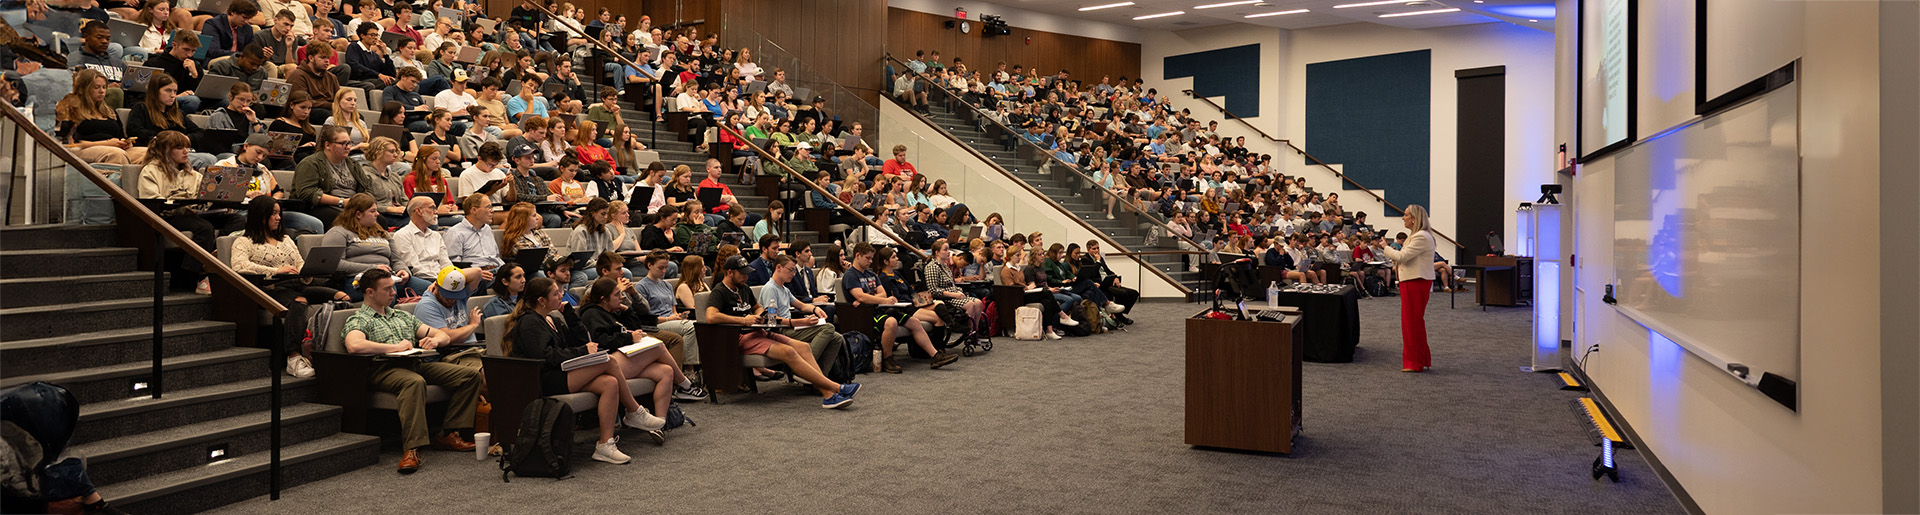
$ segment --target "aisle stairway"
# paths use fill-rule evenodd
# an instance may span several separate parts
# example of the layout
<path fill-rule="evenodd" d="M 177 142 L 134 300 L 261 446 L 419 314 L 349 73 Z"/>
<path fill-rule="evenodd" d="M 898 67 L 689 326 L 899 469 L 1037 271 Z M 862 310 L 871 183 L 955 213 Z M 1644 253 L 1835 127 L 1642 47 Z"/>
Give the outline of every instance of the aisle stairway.
<path fill-rule="evenodd" d="M 1119 220 L 1109 220 L 1104 213 L 1106 196 L 1077 185 L 1083 182 L 1064 170 L 1050 170 L 1047 159 L 1019 146 L 1011 152 L 959 115 L 934 101 L 930 114 L 915 113 L 934 128 L 945 132 L 1067 209 L 1074 215 L 1128 249 L 1137 251 L 1174 250 L 1173 238 L 1159 237 L 1159 246 L 1146 247 L 1150 228 L 1144 223 L 1131 226 Z M 1201 274 L 1188 271 L 1179 255 L 1142 256 L 1150 264 L 1195 291 L 1201 290 Z"/>
<path fill-rule="evenodd" d="M 89 475 L 106 498 L 129 513 L 183 513 L 199 511 L 267 494 L 271 373 L 269 350 L 235 346 L 235 324 L 208 320 L 214 306 L 209 296 L 173 292 L 165 297 L 163 398 L 154 400 L 144 388 L 151 377 L 153 273 L 137 270 L 137 250 L 120 246 L 114 225 L 11 226 L 0 230 L 0 368 L 0 389 L 41 380 L 68 388 L 82 404 L 70 452 L 87 457 Z M 283 384 L 282 475 L 285 487 L 320 480 L 377 462 L 380 442 L 378 437 L 340 433 L 340 407 L 312 403 L 316 381 L 286 377 Z M 218 459 L 210 457 L 216 447 L 225 451 Z"/>

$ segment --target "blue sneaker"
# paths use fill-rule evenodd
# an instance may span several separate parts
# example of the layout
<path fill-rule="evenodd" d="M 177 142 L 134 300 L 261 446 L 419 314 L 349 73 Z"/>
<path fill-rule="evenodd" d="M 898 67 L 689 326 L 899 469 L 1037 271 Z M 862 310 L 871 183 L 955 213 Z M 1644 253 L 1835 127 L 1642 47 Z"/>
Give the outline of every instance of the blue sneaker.
<path fill-rule="evenodd" d="M 850 398 L 854 396 L 860 388 L 861 384 L 849 382 L 850 383 L 843 383 L 838 393 Z"/>
<path fill-rule="evenodd" d="M 852 402 L 852 398 L 844 393 L 837 393 L 823 400 L 823 408 L 830 409 L 835 409 L 840 408 Z"/>

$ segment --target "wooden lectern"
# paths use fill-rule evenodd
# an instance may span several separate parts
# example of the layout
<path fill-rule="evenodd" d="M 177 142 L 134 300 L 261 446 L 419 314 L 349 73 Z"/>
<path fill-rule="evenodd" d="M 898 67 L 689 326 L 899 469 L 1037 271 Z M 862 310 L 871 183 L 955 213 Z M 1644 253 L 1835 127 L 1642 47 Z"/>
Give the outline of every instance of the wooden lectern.
<path fill-rule="evenodd" d="M 1186 319 L 1186 443 L 1194 446 L 1289 453 L 1301 423 L 1302 317 L 1296 314 L 1284 316 L 1281 322 L 1206 319 L 1198 316 Z"/>

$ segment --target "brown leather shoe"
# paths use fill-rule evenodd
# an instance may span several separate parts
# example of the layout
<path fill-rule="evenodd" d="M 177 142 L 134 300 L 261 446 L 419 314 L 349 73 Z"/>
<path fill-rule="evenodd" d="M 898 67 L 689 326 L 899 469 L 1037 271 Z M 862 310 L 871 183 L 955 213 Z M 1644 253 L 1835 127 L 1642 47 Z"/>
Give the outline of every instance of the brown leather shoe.
<path fill-rule="evenodd" d="M 452 432 L 432 440 L 432 447 L 439 450 L 462 451 L 470 451 L 475 448 L 475 444 L 462 439 L 458 432 Z"/>
<path fill-rule="evenodd" d="M 411 474 L 418 470 L 421 464 L 421 459 L 418 450 L 406 450 L 403 454 L 398 466 L 398 472 L 402 474 Z"/>

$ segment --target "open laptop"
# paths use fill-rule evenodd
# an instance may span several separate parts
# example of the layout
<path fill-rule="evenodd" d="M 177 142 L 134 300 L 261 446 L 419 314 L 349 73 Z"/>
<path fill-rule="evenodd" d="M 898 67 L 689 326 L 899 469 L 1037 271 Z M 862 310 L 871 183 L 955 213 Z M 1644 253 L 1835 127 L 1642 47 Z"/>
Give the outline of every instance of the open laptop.
<path fill-rule="evenodd" d="M 269 157 L 290 158 L 300 143 L 301 134 L 290 132 L 269 132 L 269 140 L 267 148 Z"/>
<path fill-rule="evenodd" d="M 566 85 L 561 83 L 547 83 L 542 85 L 542 92 L 547 98 L 551 99 L 557 97 L 566 87 Z"/>
<path fill-rule="evenodd" d="M 186 7 L 191 11 L 216 15 L 224 15 L 233 0 L 200 0 L 192 6 L 185 5 L 185 1 L 182 2 L 182 7 Z"/>
<path fill-rule="evenodd" d="M 440 19 L 448 21 L 451 27 L 455 29 L 463 29 L 462 23 L 464 18 L 460 10 L 442 7 L 436 9 L 436 13 Z"/>
<path fill-rule="evenodd" d="M 196 61 L 205 62 L 209 59 L 208 53 L 214 43 L 214 37 L 207 34 L 199 34 L 200 45 L 194 52 L 193 57 Z M 222 4 L 220 12 L 224 13 L 226 8 Z"/>
<path fill-rule="evenodd" d="M 202 180 L 196 197 L 200 200 L 227 202 L 239 202 L 245 200 L 248 186 L 253 176 L 252 171 L 235 167 L 213 166 L 202 173 Z"/>
<path fill-rule="evenodd" d="M 550 249 L 544 248 L 532 248 L 530 249 L 524 249 L 516 252 L 513 261 L 532 272 L 542 271 L 544 267 L 544 261 L 549 253 Z"/>
<path fill-rule="evenodd" d="M 234 129 L 204 129 L 201 134 L 201 142 L 203 147 L 215 154 L 236 152 L 235 146 L 244 141 L 247 136 L 246 132 Z"/>
<path fill-rule="evenodd" d="M 445 201 L 446 192 L 415 192 L 413 196 L 416 197 L 425 197 L 431 200 L 435 206 L 442 205 Z"/>
<path fill-rule="evenodd" d="M 722 205 L 723 192 L 720 188 L 708 187 L 702 187 L 698 189 L 697 197 L 703 207 L 710 212 L 713 209 Z"/>
<path fill-rule="evenodd" d="M 382 124 L 376 124 L 369 127 L 370 137 L 386 137 L 395 140 L 396 142 L 409 141 L 412 137 L 406 128 L 398 125 Z"/>
<path fill-rule="evenodd" d="M 481 18 L 473 20 L 473 22 L 480 27 L 483 33 L 487 35 L 491 35 L 497 32 L 498 21 L 492 19 Z"/>
<path fill-rule="evenodd" d="M 605 26 L 596 26 L 590 25 L 585 27 L 586 35 L 593 39 L 598 40 L 607 27 Z"/>
<path fill-rule="evenodd" d="M 455 58 L 455 62 L 465 64 L 476 64 L 482 53 L 482 49 L 477 46 L 465 46 L 460 48 Z M 470 68 L 469 72 L 470 76 L 473 72 Z"/>
<path fill-rule="evenodd" d="M 111 42 L 119 44 L 127 48 L 139 47 L 142 38 L 149 27 L 137 22 L 116 18 L 110 18 L 109 23 Z"/>
<path fill-rule="evenodd" d="M 769 138 L 751 138 L 750 142 L 752 145 L 761 149 L 771 149 L 772 140 Z"/>
<path fill-rule="evenodd" d="M 750 96 L 751 95 L 764 92 L 767 90 L 768 82 L 761 80 L 754 80 L 745 86 L 745 94 Z"/>
<path fill-rule="evenodd" d="M 290 94 L 291 87 L 289 82 L 277 79 L 264 79 L 256 96 L 258 103 L 265 105 L 284 107 L 287 99 Z"/>
<path fill-rule="evenodd" d="M 338 265 L 345 255 L 346 247 L 342 246 L 318 246 L 308 249 L 300 275 L 310 277 L 324 277 L 331 276 L 337 272 Z"/>
<path fill-rule="evenodd" d="M 227 99 L 230 90 L 234 84 L 239 82 L 240 78 L 213 74 L 206 74 L 202 79 L 195 91 L 199 97 L 217 99 Z"/>
<path fill-rule="evenodd" d="M 157 73 L 164 73 L 161 69 L 136 65 L 127 67 L 122 83 L 128 91 L 145 93 L 152 76 Z"/>
<path fill-rule="evenodd" d="M 380 38 L 389 52 L 398 52 L 401 48 L 403 42 L 413 39 L 404 34 L 388 31 L 381 31 Z"/>
<path fill-rule="evenodd" d="M 860 137 L 854 134 L 848 133 L 841 147 L 844 149 L 852 149 L 863 145 L 864 143 Z"/>

